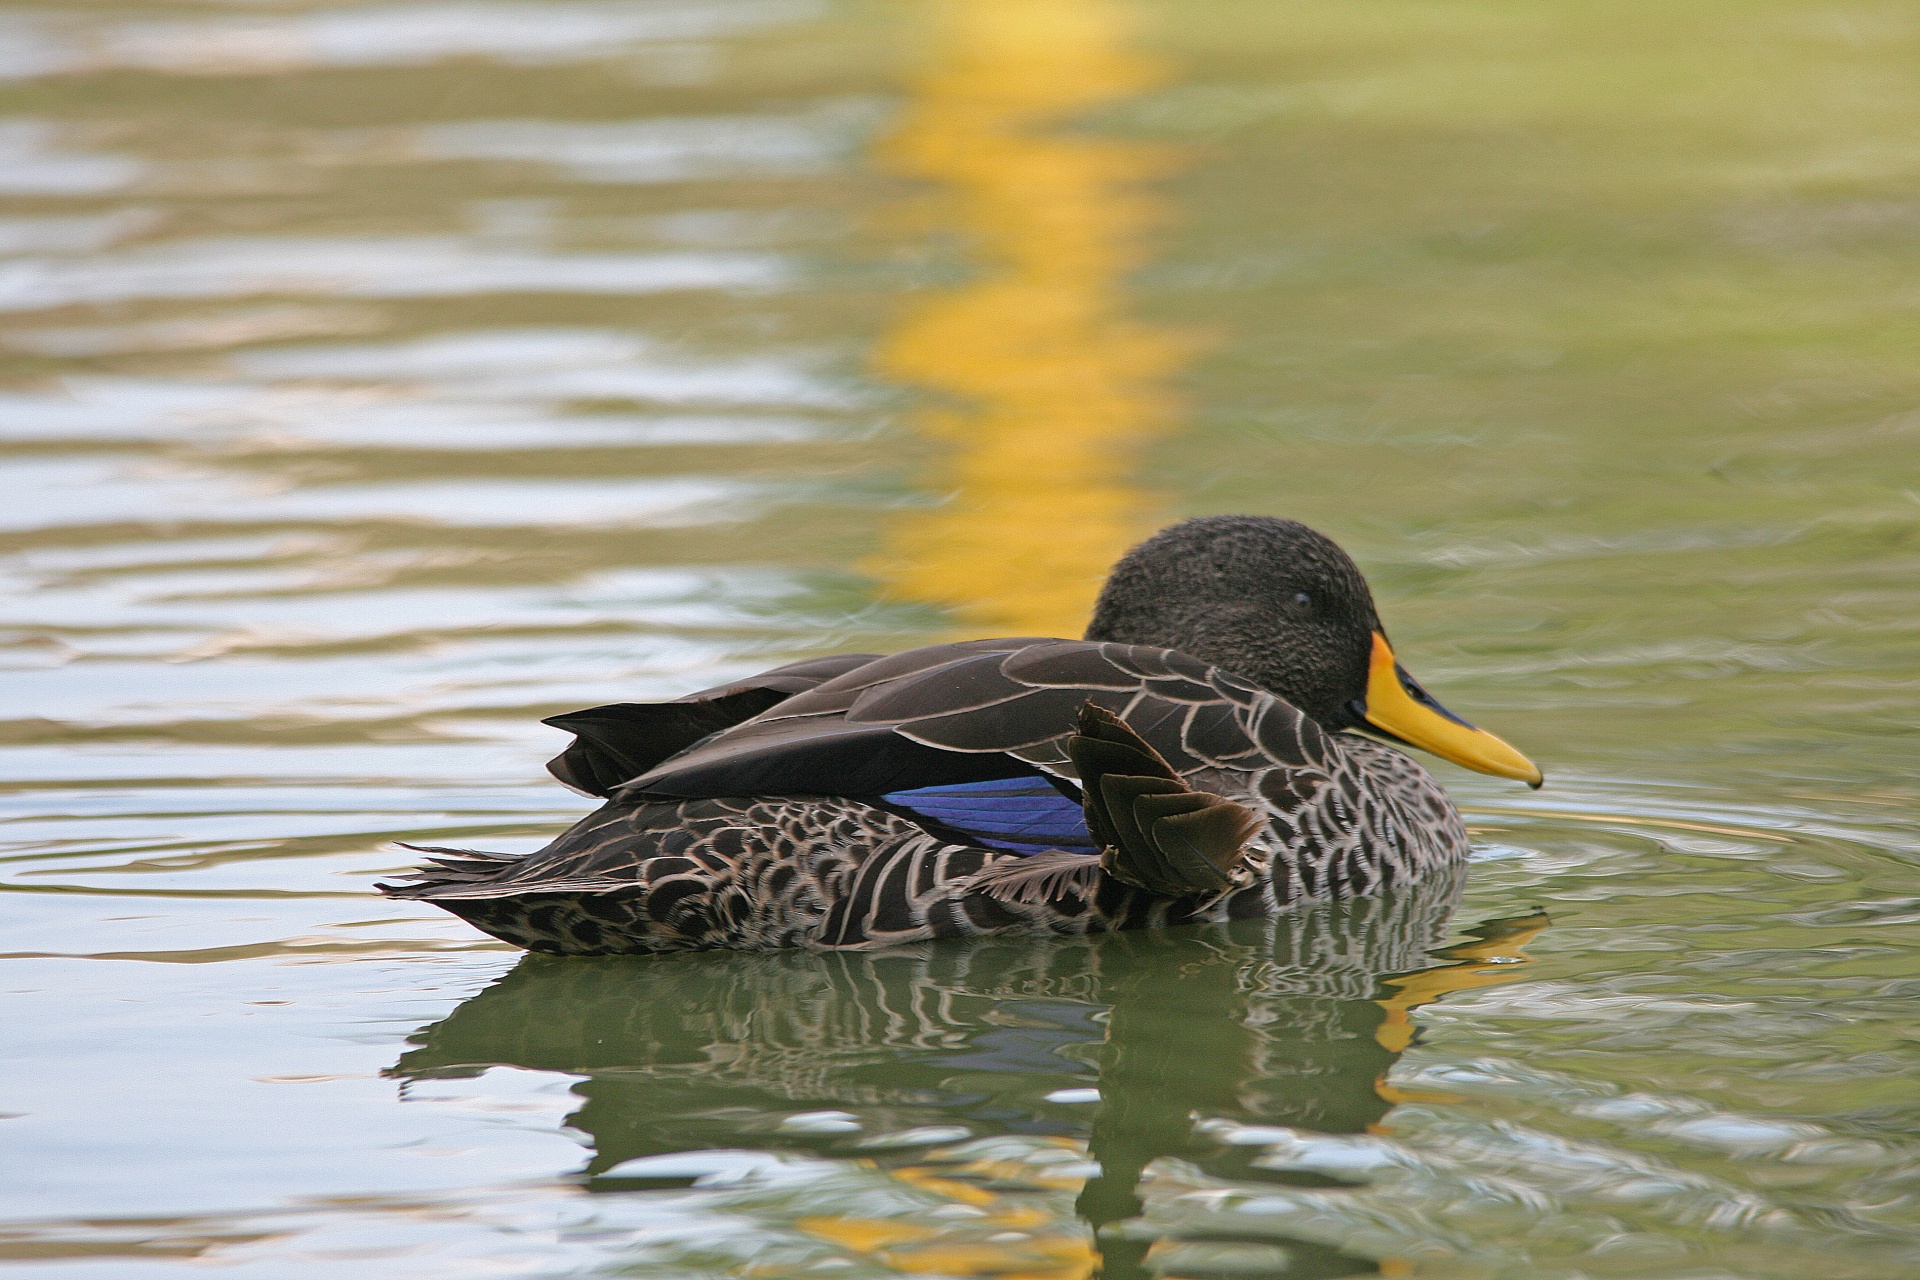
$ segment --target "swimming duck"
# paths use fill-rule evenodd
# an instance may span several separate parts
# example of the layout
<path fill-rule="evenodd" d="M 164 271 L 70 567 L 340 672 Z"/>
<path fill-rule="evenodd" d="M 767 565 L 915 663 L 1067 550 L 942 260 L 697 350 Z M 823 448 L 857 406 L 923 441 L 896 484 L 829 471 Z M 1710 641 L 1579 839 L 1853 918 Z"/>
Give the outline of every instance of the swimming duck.
<path fill-rule="evenodd" d="M 607 801 L 543 849 L 523 857 L 436 848 L 429 867 L 380 888 L 392 897 L 432 902 L 499 938 L 536 952 L 579 955 L 714 949 L 869 949 L 940 937 L 1089 932 L 1269 916 L 1301 903 L 1366 895 L 1459 866 L 1469 845 L 1458 811 L 1429 772 L 1396 746 L 1415 746 L 1477 771 L 1540 785 L 1540 769 L 1508 744 L 1446 710 L 1397 663 L 1360 570 L 1333 541 L 1295 521 L 1251 515 L 1194 518 L 1152 536 L 1121 559 L 1103 589 L 1084 639 L 990 639 L 807 660 L 665 703 L 608 705 L 548 719 L 576 739 L 548 768 L 561 782 Z"/>

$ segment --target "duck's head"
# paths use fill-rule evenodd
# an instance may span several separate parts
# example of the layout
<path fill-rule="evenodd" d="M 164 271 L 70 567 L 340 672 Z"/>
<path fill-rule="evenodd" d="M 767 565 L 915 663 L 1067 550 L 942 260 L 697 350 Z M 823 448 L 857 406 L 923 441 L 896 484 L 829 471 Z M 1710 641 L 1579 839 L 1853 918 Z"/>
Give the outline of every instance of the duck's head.
<path fill-rule="evenodd" d="M 1358 729 L 1418 747 L 1473 770 L 1541 785 L 1541 770 L 1510 745 L 1448 711 L 1400 666 L 1382 628 L 1366 581 L 1350 557 L 1328 538 L 1295 521 L 1259 516 L 1200 517 L 1166 529 L 1134 548 L 1117 564 L 1099 598 L 1086 639 L 1178 649 L 1255 683 L 1286 700 L 1330 731 Z"/>

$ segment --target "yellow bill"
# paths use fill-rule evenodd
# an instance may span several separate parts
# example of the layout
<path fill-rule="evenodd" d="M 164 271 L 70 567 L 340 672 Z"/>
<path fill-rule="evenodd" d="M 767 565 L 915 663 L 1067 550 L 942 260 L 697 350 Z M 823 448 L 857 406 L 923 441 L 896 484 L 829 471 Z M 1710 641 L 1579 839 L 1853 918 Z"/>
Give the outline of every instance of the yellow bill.
<path fill-rule="evenodd" d="M 1373 635 L 1364 717 L 1368 724 L 1390 736 L 1459 765 L 1484 773 L 1524 781 L 1536 789 L 1543 784 L 1543 774 L 1539 768 L 1505 741 L 1470 724 L 1445 709 L 1399 665 L 1385 637 L 1376 631 Z"/>

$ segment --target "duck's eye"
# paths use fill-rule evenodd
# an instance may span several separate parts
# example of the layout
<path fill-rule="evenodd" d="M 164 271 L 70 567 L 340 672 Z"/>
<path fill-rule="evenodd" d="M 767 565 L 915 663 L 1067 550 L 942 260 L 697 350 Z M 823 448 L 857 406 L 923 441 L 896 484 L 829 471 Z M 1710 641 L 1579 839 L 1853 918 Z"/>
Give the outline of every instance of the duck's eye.
<path fill-rule="evenodd" d="M 1302 592 L 1296 592 L 1293 596 L 1293 602 L 1297 605 L 1304 607 L 1311 604 L 1311 598 L 1308 593 Z"/>

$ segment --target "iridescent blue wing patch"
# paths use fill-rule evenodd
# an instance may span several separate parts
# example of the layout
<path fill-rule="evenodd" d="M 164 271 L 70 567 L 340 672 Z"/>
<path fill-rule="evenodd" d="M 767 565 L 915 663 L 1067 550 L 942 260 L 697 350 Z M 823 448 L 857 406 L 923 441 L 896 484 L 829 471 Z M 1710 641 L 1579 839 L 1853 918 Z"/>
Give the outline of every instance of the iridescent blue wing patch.
<path fill-rule="evenodd" d="M 893 792 L 880 797 L 887 803 L 966 836 L 979 845 L 1026 855 L 1051 850 L 1098 852 L 1086 827 L 1081 804 L 1063 794 L 1043 778 L 1029 776 L 926 787 Z"/>

